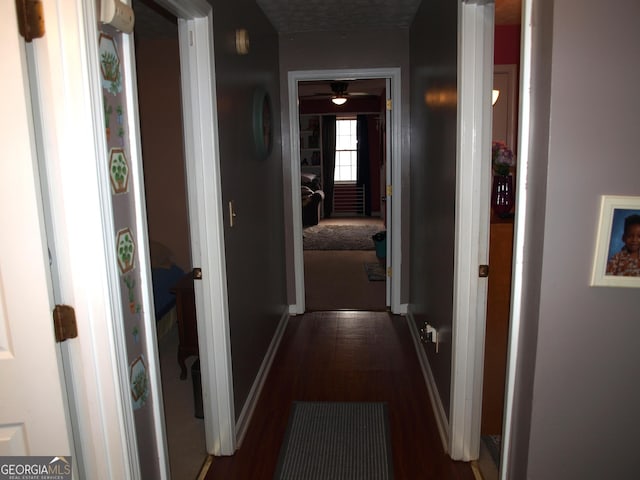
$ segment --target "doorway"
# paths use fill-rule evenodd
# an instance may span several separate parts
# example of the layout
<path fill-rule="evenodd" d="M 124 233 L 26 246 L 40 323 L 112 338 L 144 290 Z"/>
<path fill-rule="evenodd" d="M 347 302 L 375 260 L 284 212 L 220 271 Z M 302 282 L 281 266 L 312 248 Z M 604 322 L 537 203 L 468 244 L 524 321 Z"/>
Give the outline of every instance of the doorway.
<path fill-rule="evenodd" d="M 184 359 L 185 371 L 177 360 L 180 345 L 185 345 L 178 323 L 179 311 L 176 295 L 182 300 L 193 293 L 183 288 L 178 292 L 177 285 L 189 286 L 189 282 L 184 280 L 192 270 L 185 172 L 185 164 L 180 83 L 180 56 L 178 39 L 177 18 L 154 4 L 147 6 L 142 0 L 133 3 L 137 21 L 135 36 L 138 99 L 146 200 L 147 222 L 149 237 L 157 339 L 169 463 L 172 478 L 195 478 L 206 456 L 204 421 L 200 404 L 201 383 L 196 355 L 189 355 Z"/>
<path fill-rule="evenodd" d="M 347 83 L 356 79 L 362 82 L 377 79 L 385 82 L 384 94 L 385 98 L 382 107 L 384 115 L 384 154 L 382 158 L 387 159 L 383 166 L 384 175 L 380 175 L 380 180 L 385 179 L 385 185 L 377 185 L 378 190 L 385 193 L 385 202 L 381 202 L 380 217 L 384 219 L 383 223 L 375 224 L 373 228 L 386 228 L 386 250 L 384 257 L 385 272 L 389 272 L 390 267 L 397 265 L 393 276 L 385 282 L 385 307 L 389 305 L 394 313 L 400 313 L 399 293 L 400 289 L 400 181 L 395 183 L 396 188 L 393 203 L 389 194 L 394 179 L 399 179 L 401 173 L 399 132 L 400 126 L 400 105 L 391 109 L 391 97 L 400 98 L 400 69 L 300 71 L 289 72 L 289 110 L 291 141 L 291 177 L 294 242 L 294 263 L 295 269 L 296 303 L 292 308 L 292 313 L 302 313 L 306 310 L 305 259 L 303 241 L 303 222 L 300 213 L 303 207 L 300 193 L 302 176 L 305 171 L 317 166 L 313 160 L 305 162 L 304 154 L 306 138 L 300 123 L 301 116 L 319 112 L 305 111 L 299 108 L 299 95 L 309 86 L 311 90 L 310 96 L 320 97 L 331 96 L 331 90 L 314 92 L 324 83 L 329 86 L 336 79 Z M 323 202 L 318 215 L 320 224 L 327 204 Z M 333 193 L 331 194 L 328 207 L 332 209 Z M 378 261 L 374 253 L 371 263 Z M 376 107 L 372 113 L 378 114 L 380 110 Z M 315 101 L 328 100 L 318 97 Z"/>
<path fill-rule="evenodd" d="M 334 80 L 302 81 L 298 83 L 298 94 L 300 137 L 299 161 L 301 174 L 301 183 L 305 300 L 307 310 L 384 310 L 386 306 L 386 239 L 385 210 L 386 197 L 382 196 L 386 183 L 386 79 Z"/>
<path fill-rule="evenodd" d="M 482 402 L 480 465 L 484 476 L 488 479 L 497 478 L 500 464 L 502 438 L 510 313 L 514 224 L 514 206 L 512 211 L 507 212 L 491 210 L 489 252 L 491 274 L 488 280 L 484 359 L 483 391 Z M 517 64 L 496 64 L 494 65 L 493 88 L 497 95 L 492 108 L 492 141 L 502 143 L 515 155 L 517 151 L 516 136 L 516 125 L 518 97 L 517 86 Z M 514 178 L 516 173 L 516 166 L 510 166 L 508 174 Z"/>
<path fill-rule="evenodd" d="M 223 254 L 222 215 L 220 201 L 220 174 L 216 122 L 215 71 L 213 62 L 212 8 L 205 0 L 174 1 L 168 0 L 161 3 L 170 17 L 177 18 L 178 55 L 180 67 L 176 71 L 180 84 L 178 105 L 182 123 L 184 162 L 184 186 L 188 207 L 188 232 L 190 251 L 188 268 L 203 273 L 183 276 L 178 286 L 185 281 L 189 284 L 190 322 L 186 355 L 198 355 L 200 382 L 189 382 L 191 388 L 201 387 L 202 397 L 211 400 L 203 403 L 198 416 L 204 417 L 204 439 L 207 453 L 213 455 L 229 455 L 235 451 L 235 438 L 232 383 L 230 365 L 230 353 L 226 339 L 228 335 L 228 314 L 226 290 L 226 272 Z M 180 131 L 180 121 L 164 126 Z M 181 366 L 181 376 L 187 377 L 187 365 Z M 181 331 L 187 328 L 186 320 L 178 323 Z M 193 413 L 199 395 L 194 391 Z M 164 181 L 176 184 L 176 178 L 170 177 Z M 165 73 L 161 71 L 158 76 L 161 83 Z M 180 309 L 179 292 L 175 298 Z M 185 338 L 180 334 L 180 346 Z M 153 132 L 154 141 L 159 133 Z M 156 10 L 156 5 L 147 3 Z"/>

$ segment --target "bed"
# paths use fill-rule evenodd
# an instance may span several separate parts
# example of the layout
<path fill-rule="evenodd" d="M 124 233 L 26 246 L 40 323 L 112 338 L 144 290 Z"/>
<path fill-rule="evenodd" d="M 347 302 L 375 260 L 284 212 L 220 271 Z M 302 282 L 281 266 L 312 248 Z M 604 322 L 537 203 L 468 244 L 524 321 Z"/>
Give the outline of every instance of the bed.
<path fill-rule="evenodd" d="M 185 271 L 174 262 L 174 257 L 170 249 L 159 242 L 150 241 L 152 277 L 154 300 L 154 310 L 156 322 L 156 327 L 157 337 L 159 340 L 167 334 L 176 322 L 176 297 L 171 291 L 172 287 L 185 275 Z"/>

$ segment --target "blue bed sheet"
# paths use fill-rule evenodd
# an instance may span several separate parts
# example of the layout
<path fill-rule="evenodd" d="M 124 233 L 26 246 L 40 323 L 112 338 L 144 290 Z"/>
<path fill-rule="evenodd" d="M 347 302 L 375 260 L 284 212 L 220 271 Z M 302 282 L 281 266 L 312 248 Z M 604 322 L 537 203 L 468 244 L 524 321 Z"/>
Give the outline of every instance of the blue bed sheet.
<path fill-rule="evenodd" d="M 152 268 L 152 278 L 154 297 L 154 308 L 157 321 L 172 309 L 176 302 L 176 298 L 174 294 L 170 292 L 171 289 L 185 273 L 180 267 L 173 265 L 169 268 Z"/>

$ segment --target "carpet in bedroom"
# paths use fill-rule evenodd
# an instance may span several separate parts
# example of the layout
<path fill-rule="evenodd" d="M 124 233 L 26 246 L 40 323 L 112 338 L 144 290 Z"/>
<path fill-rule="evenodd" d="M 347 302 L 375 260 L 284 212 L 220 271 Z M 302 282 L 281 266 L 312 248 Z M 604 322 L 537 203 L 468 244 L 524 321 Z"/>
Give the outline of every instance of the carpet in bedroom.
<path fill-rule="evenodd" d="M 305 228 L 303 232 L 303 248 L 306 250 L 373 250 L 375 246 L 372 236 L 384 229 L 376 224 L 335 224 L 321 223 L 315 226 Z"/>

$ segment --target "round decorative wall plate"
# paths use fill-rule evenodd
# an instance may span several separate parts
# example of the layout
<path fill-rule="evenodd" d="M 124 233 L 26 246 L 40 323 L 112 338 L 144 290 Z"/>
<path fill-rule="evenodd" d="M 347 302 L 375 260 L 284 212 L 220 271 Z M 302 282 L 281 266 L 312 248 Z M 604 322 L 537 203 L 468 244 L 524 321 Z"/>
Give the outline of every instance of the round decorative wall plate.
<path fill-rule="evenodd" d="M 272 150 L 273 138 L 273 120 L 271 100 L 266 90 L 260 88 L 254 93 L 253 108 L 253 126 L 254 140 L 257 154 L 262 158 L 268 157 Z"/>

